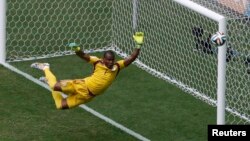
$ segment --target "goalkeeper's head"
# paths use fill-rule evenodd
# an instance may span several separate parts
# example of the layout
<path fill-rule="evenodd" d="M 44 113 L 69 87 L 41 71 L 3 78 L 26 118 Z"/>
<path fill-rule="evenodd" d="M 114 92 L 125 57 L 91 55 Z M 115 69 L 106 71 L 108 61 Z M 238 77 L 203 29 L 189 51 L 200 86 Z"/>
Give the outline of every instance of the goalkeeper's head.
<path fill-rule="evenodd" d="M 108 67 L 110 69 L 112 69 L 115 61 L 115 55 L 113 51 L 105 51 L 103 57 L 103 62 L 107 68 Z"/>

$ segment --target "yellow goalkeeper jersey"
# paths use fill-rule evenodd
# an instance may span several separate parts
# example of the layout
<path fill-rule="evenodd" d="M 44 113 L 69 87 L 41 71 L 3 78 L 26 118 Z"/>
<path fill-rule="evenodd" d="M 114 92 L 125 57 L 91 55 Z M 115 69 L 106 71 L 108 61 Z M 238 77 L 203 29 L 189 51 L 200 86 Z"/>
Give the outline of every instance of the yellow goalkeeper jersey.
<path fill-rule="evenodd" d="M 103 92 L 111 85 L 113 81 L 116 77 L 118 75 L 119 71 L 125 67 L 124 62 L 124 60 L 120 60 L 115 63 L 112 69 L 107 68 L 101 61 L 101 59 L 95 56 L 90 56 L 90 61 L 88 62 L 94 65 L 94 71 L 92 75 L 86 78 L 85 77 L 85 82 L 89 91 L 93 93 L 95 95 L 101 94 Z"/>

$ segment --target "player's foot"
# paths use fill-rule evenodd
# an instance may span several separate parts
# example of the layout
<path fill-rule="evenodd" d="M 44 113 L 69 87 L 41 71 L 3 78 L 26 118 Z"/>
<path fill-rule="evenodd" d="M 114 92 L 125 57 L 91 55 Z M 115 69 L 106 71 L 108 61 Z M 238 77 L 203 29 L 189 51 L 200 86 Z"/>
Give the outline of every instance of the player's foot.
<path fill-rule="evenodd" d="M 40 81 L 44 83 L 48 84 L 48 80 L 44 77 L 40 77 L 39 80 Z"/>
<path fill-rule="evenodd" d="M 33 63 L 32 62 L 31 67 L 34 68 L 41 70 L 46 70 L 44 69 L 49 68 L 49 64 L 47 63 Z"/>

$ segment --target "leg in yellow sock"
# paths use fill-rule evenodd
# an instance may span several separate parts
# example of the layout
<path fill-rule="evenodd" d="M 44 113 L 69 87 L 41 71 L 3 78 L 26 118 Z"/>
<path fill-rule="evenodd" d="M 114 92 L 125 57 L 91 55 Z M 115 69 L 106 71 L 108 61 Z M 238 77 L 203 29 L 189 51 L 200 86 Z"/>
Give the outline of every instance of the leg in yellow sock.
<path fill-rule="evenodd" d="M 42 70 L 44 71 L 46 80 L 45 81 L 50 87 L 52 91 L 52 96 L 55 102 L 56 108 L 58 109 L 62 109 L 69 106 L 66 105 L 68 104 L 64 102 L 67 101 L 63 98 L 60 91 L 62 91 L 61 88 L 60 83 L 57 83 L 57 80 L 53 73 L 50 71 L 50 67 L 48 66 L 51 66 L 47 63 L 41 63 L 35 62 L 37 63 L 33 63 L 32 62 L 31 67 L 37 69 Z"/>
<path fill-rule="evenodd" d="M 62 102 L 63 98 L 61 94 L 61 92 L 57 91 L 52 91 L 52 96 L 55 102 L 56 108 L 58 109 L 62 109 Z"/>
<path fill-rule="evenodd" d="M 54 88 L 54 87 L 57 82 L 57 80 L 53 73 L 51 72 L 49 68 L 45 68 L 47 69 L 44 69 L 45 76 L 47 80 L 48 85 L 49 85 L 53 92 Z"/>
<path fill-rule="evenodd" d="M 50 87 L 52 90 L 52 96 L 55 102 L 56 108 L 58 109 L 62 109 L 62 102 L 64 98 L 62 96 L 60 91 L 55 91 L 54 88 L 57 82 L 57 80 L 53 73 L 51 72 L 49 68 L 45 68 L 47 69 L 44 69 L 46 80 L 47 78 L 47 82 Z"/>

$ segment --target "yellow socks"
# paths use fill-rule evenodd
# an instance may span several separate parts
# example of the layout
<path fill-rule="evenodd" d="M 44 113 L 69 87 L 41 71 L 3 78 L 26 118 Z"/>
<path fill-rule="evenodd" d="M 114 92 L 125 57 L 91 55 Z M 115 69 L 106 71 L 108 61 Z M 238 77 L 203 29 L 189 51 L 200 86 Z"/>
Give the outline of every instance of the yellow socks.
<path fill-rule="evenodd" d="M 61 109 L 62 107 L 62 100 L 63 98 L 60 92 L 56 91 L 52 91 L 52 95 L 55 102 L 55 104 L 57 109 Z"/>
<path fill-rule="evenodd" d="M 45 68 L 47 69 L 44 69 L 46 80 L 47 78 L 47 82 L 50 87 L 52 90 L 52 96 L 55 102 L 56 107 L 57 109 L 61 109 L 62 107 L 62 102 L 63 96 L 62 98 L 61 92 L 57 91 L 54 91 L 54 87 L 57 82 L 57 80 L 53 73 L 51 72 L 49 68 Z"/>
<path fill-rule="evenodd" d="M 57 82 L 56 78 L 52 72 L 51 72 L 49 68 L 45 68 L 47 69 L 44 69 L 46 80 L 47 78 L 47 82 L 51 89 L 54 90 L 54 87 Z"/>

